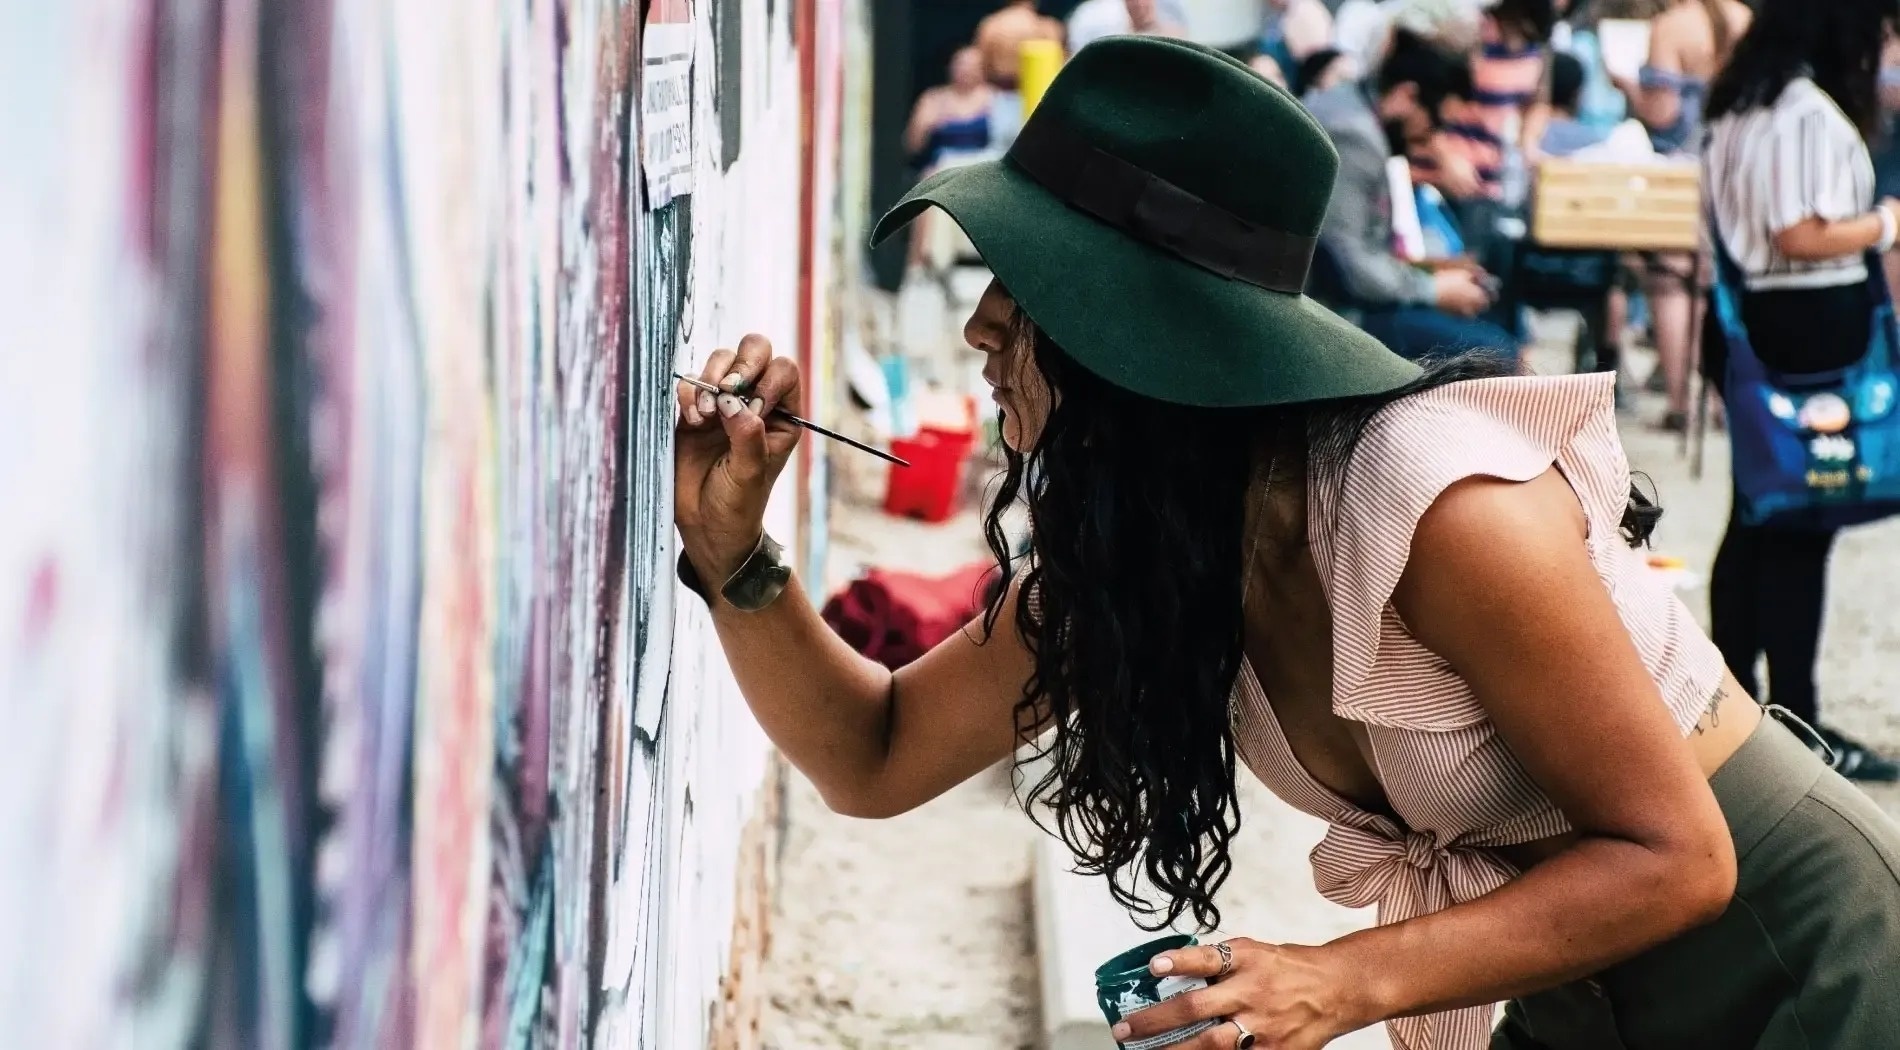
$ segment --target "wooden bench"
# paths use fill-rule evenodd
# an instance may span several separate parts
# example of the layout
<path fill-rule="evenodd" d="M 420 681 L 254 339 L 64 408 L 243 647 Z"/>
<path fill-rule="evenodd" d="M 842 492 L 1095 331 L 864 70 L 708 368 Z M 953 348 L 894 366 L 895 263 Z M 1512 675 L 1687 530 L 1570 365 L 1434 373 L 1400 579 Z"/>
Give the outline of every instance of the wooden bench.
<path fill-rule="evenodd" d="M 1630 251 L 1696 252 L 1699 248 L 1703 221 L 1698 165 L 1686 162 L 1627 164 L 1579 161 L 1551 158 L 1539 164 L 1533 188 L 1531 232 L 1533 242 L 1542 248 Z"/>
<path fill-rule="evenodd" d="M 1698 253 L 1704 225 L 1698 165 L 1691 161 L 1620 163 L 1550 158 L 1538 165 L 1532 188 L 1529 237 L 1525 250 L 1546 254 Z M 1608 285 L 1600 289 L 1582 289 L 1549 305 L 1578 310 L 1586 325 L 1580 341 L 1598 345 L 1578 347 L 1578 368 L 1597 367 L 1595 350 L 1612 345 L 1618 334 L 1604 330 Z M 1527 303 L 1536 307 L 1541 296 L 1531 295 Z"/>

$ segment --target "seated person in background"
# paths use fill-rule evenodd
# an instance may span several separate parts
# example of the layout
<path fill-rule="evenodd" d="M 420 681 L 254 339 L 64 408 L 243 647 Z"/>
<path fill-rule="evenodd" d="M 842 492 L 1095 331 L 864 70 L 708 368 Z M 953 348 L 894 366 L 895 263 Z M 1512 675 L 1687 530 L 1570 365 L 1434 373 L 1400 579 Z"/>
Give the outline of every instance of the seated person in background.
<path fill-rule="evenodd" d="M 991 109 L 992 145 L 1005 150 L 1014 140 L 1023 120 L 1022 100 L 1018 90 L 1020 56 L 1023 43 L 1034 40 L 1054 41 L 1060 46 L 1065 36 L 1063 22 L 1038 13 L 1037 0 L 1011 0 L 1004 7 L 984 18 L 977 27 L 973 44 L 983 56 L 986 78 L 996 90 Z"/>
<path fill-rule="evenodd" d="M 1249 59 L 1249 66 L 1267 80 L 1283 88 L 1291 90 L 1291 86 L 1284 70 L 1273 56 L 1263 51 L 1258 51 Z"/>
<path fill-rule="evenodd" d="M 1599 26 L 1604 18 L 1632 16 L 1610 14 L 1617 4 L 1593 0 L 1557 0 L 1555 6 L 1560 18 L 1552 33 L 1552 48 L 1576 57 L 1581 65 L 1583 75 L 1578 104 L 1578 117 L 1585 124 L 1607 128 L 1615 127 L 1627 117 L 1628 101 L 1612 80 L 1604 63 Z M 1643 14 L 1639 18 L 1646 19 L 1651 15 Z"/>
<path fill-rule="evenodd" d="M 1549 107 L 1551 115 L 1539 144 L 1540 152 L 1550 156 L 1566 156 L 1601 143 L 1609 137 L 1612 128 L 1583 122 L 1579 112 L 1585 77 L 1584 65 L 1576 56 L 1558 51 L 1551 58 Z"/>
<path fill-rule="evenodd" d="M 1013 92 L 1017 90 L 1021 44 L 1033 40 L 1064 41 L 1063 23 L 1038 12 L 1036 0 L 1011 0 L 1004 7 L 984 18 L 977 27 L 973 44 L 983 56 L 985 73 L 990 83 L 1000 91 Z"/>
<path fill-rule="evenodd" d="M 958 50 L 950 61 L 948 83 L 925 90 L 915 104 L 905 132 L 905 145 L 923 176 L 945 167 L 993 156 L 992 109 L 996 92 L 985 79 L 983 54 L 972 45 Z M 922 216 L 912 229 L 909 262 L 913 265 L 924 263 L 934 216 Z"/>
<path fill-rule="evenodd" d="M 1295 81 L 1301 94 L 1324 91 L 1359 78 L 1359 70 L 1355 60 L 1337 48 L 1327 47 L 1313 53 L 1301 63 Z"/>
<path fill-rule="evenodd" d="M 1533 132 L 1548 116 L 1540 110 L 1539 89 L 1546 74 L 1550 36 L 1556 20 L 1551 0 L 1500 0 L 1485 10 L 1480 23 L 1480 44 L 1469 56 L 1473 91 L 1470 98 L 1455 99 L 1443 115 L 1448 144 L 1458 149 L 1478 170 L 1481 192 L 1460 202 L 1469 205 L 1496 203 L 1506 198 L 1505 173 L 1514 153 L 1521 154 L 1526 130 Z M 1496 222 L 1497 208 L 1462 208 L 1468 224 Z M 1475 239 L 1491 240 L 1490 231 L 1468 230 Z"/>
<path fill-rule="evenodd" d="M 1105 36 L 1129 34 L 1163 35 L 1186 37 L 1189 23 L 1183 0 L 1145 0 L 1149 16 L 1141 20 L 1143 25 L 1154 28 L 1137 28 L 1136 18 L 1128 0 L 1083 0 L 1069 16 L 1066 29 L 1068 51 L 1072 53 Z"/>
<path fill-rule="evenodd" d="M 1515 357 L 1518 341 L 1500 327 L 1475 319 L 1492 305 L 1482 273 L 1468 263 L 1443 264 L 1434 271 L 1419 268 L 1394 254 L 1391 192 L 1386 171 L 1396 149 L 1429 139 L 1437 128 L 1445 100 L 1471 93 L 1466 62 L 1405 31 L 1395 33 L 1370 93 L 1364 83 L 1347 83 L 1307 96 L 1306 106 L 1332 140 L 1341 160 L 1333 195 L 1320 235 L 1320 261 L 1315 274 L 1332 271 L 1338 288 L 1314 287 L 1316 297 L 1357 315 L 1360 326 L 1396 352 L 1413 359 L 1438 351 L 1492 349 Z"/>
<path fill-rule="evenodd" d="M 916 101 L 905 134 L 905 145 L 924 174 L 973 155 L 987 155 L 991 150 L 990 113 L 994 91 L 985 79 L 983 54 L 975 47 L 966 45 L 951 57 L 948 83 L 925 90 Z"/>
<path fill-rule="evenodd" d="M 1323 0 L 1266 0 L 1267 17 L 1257 42 L 1259 53 L 1273 60 L 1296 94 L 1304 89 L 1296 79 L 1300 64 L 1309 56 L 1332 44 L 1333 26 L 1331 10 Z"/>

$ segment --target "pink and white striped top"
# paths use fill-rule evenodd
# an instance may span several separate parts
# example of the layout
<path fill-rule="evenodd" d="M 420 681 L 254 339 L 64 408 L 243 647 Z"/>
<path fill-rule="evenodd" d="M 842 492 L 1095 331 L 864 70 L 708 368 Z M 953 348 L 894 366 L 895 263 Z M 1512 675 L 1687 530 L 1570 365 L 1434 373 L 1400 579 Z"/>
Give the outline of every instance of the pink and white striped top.
<path fill-rule="evenodd" d="M 1297 761 L 1251 668 L 1244 661 L 1235 688 L 1235 731 L 1241 758 L 1278 797 L 1332 825 L 1310 856 L 1317 888 L 1328 899 L 1351 908 L 1377 904 L 1380 924 L 1397 922 L 1475 899 L 1502 886 L 1518 873 L 1490 848 L 1536 841 L 1570 830 L 1565 817 L 1523 770 L 1467 684 L 1412 636 L 1390 603 L 1420 517 L 1448 486 L 1471 475 L 1530 481 L 1555 464 L 1576 491 L 1587 517 L 1589 555 L 1678 725 L 1687 735 L 1725 675 L 1723 660 L 1674 593 L 1619 534 L 1631 477 L 1615 424 L 1611 375 L 1495 378 L 1457 383 L 1398 401 L 1374 416 L 1343 480 L 1313 482 L 1308 493 L 1309 537 L 1333 617 L 1333 713 L 1365 725 L 1379 781 L 1398 820 L 1365 811 L 1317 782 Z M 1479 1050 L 1489 1045 L 1493 1008 L 1479 1007 L 1389 1022 L 1388 1033 L 1399 1050 Z"/>

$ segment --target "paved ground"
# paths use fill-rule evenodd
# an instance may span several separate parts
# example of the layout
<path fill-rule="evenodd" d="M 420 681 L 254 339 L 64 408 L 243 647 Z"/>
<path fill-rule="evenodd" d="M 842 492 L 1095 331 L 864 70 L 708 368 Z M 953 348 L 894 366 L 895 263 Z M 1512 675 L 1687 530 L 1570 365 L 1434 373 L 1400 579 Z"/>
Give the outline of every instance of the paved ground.
<path fill-rule="evenodd" d="M 908 1050 L 992 1050 L 1033 1047 L 1039 1030 L 1028 888 L 1030 845 L 1038 833 L 1011 803 L 1006 779 L 999 773 L 976 780 L 903 818 L 872 823 L 833 816 L 795 774 L 778 915 L 767 978 L 771 996 L 765 1042 L 774 1049 L 901 1048 Z M 1889 683 L 1900 666 L 1900 621 L 1890 613 L 1900 599 L 1900 525 L 1889 524 L 1848 536 L 1837 550 L 1821 680 L 1824 713 L 1843 730 L 1900 752 L 1900 706 L 1889 701 Z M 1333 907 L 1315 894 L 1304 857 L 1320 830 L 1247 779 L 1242 788 L 1243 833 L 1235 848 L 1236 873 L 1223 897 L 1229 930 L 1267 939 L 1313 942 L 1347 931 L 1368 917 Z M 1705 476 L 1693 481 L 1672 437 L 1651 432 L 1640 423 L 1658 413 L 1647 401 L 1630 414 L 1624 433 L 1632 464 L 1651 476 L 1667 511 L 1657 545 L 1705 575 L 1727 514 L 1725 448 L 1720 434 L 1711 435 Z M 861 505 L 838 507 L 832 537 L 835 583 L 869 562 L 925 569 L 948 569 L 983 556 L 972 516 L 935 528 L 888 520 Z M 1382 1036 L 1369 1031 L 1332 1044 L 1350 1050 L 1385 1046 Z M 1889 811 L 1900 814 L 1900 791 L 1873 792 Z M 1693 586 L 1684 595 L 1700 611 L 1703 591 Z"/>

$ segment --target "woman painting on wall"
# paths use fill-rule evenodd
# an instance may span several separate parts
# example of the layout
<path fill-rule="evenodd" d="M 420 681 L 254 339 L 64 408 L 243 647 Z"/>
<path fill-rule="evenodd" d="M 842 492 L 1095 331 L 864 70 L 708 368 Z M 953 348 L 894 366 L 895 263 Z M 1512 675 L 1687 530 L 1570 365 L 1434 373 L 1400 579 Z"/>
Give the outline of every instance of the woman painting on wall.
<path fill-rule="evenodd" d="M 1109 875 L 1125 902 L 1157 920 L 1218 924 L 1214 893 L 1230 875 L 1239 766 L 1332 827 L 1312 855 L 1318 888 L 1335 902 L 1379 906 L 1379 926 L 1315 947 L 1238 939 L 1157 956 L 1154 972 L 1212 977 L 1212 986 L 1129 1016 L 1115 1036 L 1126 1043 L 1200 1019 L 1221 1020 L 1182 1050 L 1311 1050 L 1381 1020 L 1406 1050 L 1601 1050 L 1606 1046 L 1885 1049 L 1900 1026 L 1900 830 L 1750 698 L 1639 549 L 1657 510 L 1632 492 L 1606 375 L 1542 378 L 1502 373 L 1490 356 L 1407 363 L 1301 294 L 1337 162 L 1324 133 L 1290 96 L 1228 56 L 1178 41 L 1114 37 L 1082 50 L 1059 75 L 1003 160 L 961 167 L 924 182 L 878 225 L 883 238 L 932 205 L 962 224 L 996 277 L 964 329 L 996 394 L 1009 467 L 986 526 L 1007 582 L 977 622 L 897 673 L 863 660 L 828 629 L 760 524 L 770 489 L 802 433 L 770 413 L 799 406 L 799 370 L 756 335 L 712 356 L 702 374 L 728 394 L 680 389 L 676 502 L 685 583 L 704 597 L 743 694 L 768 734 L 836 810 L 869 818 L 905 812 L 1031 744 L 1049 755 L 1050 774 L 1034 787 L 1085 870 Z M 1019 499 L 1028 507 L 1032 553 L 1013 558 L 1000 518 Z M 1497 1034 L 1489 1003 L 1511 1001 Z M 1133 896 L 1135 874 L 1158 899 Z"/>

